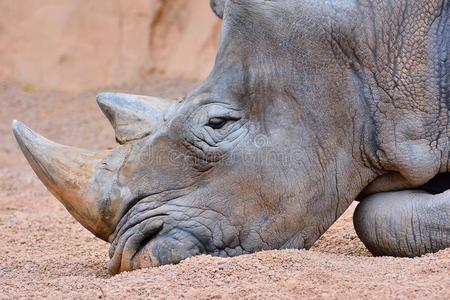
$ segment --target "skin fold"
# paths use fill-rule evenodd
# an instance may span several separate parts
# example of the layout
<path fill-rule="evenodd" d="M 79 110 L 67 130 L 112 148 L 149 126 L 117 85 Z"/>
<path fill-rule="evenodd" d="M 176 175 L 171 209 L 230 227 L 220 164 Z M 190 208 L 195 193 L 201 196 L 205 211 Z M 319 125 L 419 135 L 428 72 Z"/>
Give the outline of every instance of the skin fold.
<path fill-rule="evenodd" d="M 115 130 L 119 148 L 99 153 L 89 152 L 89 160 L 80 160 L 80 150 L 55 144 L 41 137 L 17 121 L 12 127 L 22 150 L 40 179 L 78 221 L 99 237 L 111 243 L 109 268 L 112 273 L 178 262 L 187 257 L 202 254 L 232 256 L 269 249 L 308 248 L 327 230 L 355 199 L 362 201 L 355 215 L 355 227 L 363 242 L 376 255 L 415 256 L 449 247 L 449 198 L 440 183 L 434 196 L 426 183 L 449 170 L 449 45 L 450 37 L 449 4 L 447 0 L 354 1 L 278 0 L 230 0 L 210 2 L 214 12 L 223 19 L 221 41 L 213 71 L 200 86 L 178 101 L 132 95 L 104 93 L 96 99 Z M 410 191 L 420 187 L 424 192 Z M 69 170 L 84 170 L 80 174 Z"/>

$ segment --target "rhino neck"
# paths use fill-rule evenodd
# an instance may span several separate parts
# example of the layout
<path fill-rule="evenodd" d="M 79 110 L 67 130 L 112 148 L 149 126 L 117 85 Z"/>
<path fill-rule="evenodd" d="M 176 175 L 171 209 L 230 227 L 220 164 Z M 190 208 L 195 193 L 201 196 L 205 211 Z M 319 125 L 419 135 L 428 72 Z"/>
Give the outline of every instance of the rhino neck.
<path fill-rule="evenodd" d="M 395 175 L 403 188 L 420 186 L 428 181 L 438 173 L 447 171 L 449 146 L 448 135 L 449 118 L 448 67 L 449 23 L 448 19 L 449 2 L 440 0 L 428 1 L 362 1 L 349 12 L 352 26 L 345 28 L 344 33 L 332 33 L 333 47 L 337 57 L 348 66 L 358 103 L 363 112 L 364 163 L 381 176 L 388 174 Z M 385 189 L 393 188 L 386 184 Z"/>

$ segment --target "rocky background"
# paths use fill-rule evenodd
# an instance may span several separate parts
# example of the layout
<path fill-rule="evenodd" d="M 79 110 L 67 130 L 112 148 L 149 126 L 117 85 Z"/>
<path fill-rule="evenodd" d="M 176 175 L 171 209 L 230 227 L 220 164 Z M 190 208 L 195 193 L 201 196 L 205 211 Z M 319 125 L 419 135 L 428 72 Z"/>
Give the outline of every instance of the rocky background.
<path fill-rule="evenodd" d="M 0 0 L 0 79 L 10 78 L 35 89 L 47 89 L 78 92 L 108 85 L 120 85 L 126 83 L 133 83 L 155 74 L 173 77 L 181 77 L 197 79 L 205 77 L 211 69 L 214 59 L 219 37 L 221 22 L 210 10 L 208 0 Z"/>

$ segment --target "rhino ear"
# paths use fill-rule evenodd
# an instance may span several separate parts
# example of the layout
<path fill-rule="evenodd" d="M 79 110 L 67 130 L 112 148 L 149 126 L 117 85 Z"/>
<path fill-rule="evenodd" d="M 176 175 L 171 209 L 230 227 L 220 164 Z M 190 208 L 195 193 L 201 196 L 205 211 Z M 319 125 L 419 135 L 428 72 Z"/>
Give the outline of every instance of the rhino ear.
<path fill-rule="evenodd" d="M 210 4 L 211 8 L 216 15 L 220 18 L 222 19 L 223 18 L 223 14 L 226 0 L 210 0 Z"/>
<path fill-rule="evenodd" d="M 106 115 L 114 129 L 117 142 L 121 144 L 147 136 L 155 132 L 160 126 L 164 120 L 164 116 L 174 101 L 153 97 L 135 95 L 118 93 L 100 93 L 97 97 L 97 101 L 102 111 Z"/>

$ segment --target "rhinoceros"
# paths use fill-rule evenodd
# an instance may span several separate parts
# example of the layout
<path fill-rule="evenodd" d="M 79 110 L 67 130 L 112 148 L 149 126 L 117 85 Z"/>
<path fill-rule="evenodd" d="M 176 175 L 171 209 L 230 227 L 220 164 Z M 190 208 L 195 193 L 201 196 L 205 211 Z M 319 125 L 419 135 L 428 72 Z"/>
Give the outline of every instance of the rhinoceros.
<path fill-rule="evenodd" d="M 179 262 L 188 257 L 203 254 L 228 257 L 269 249 L 308 248 L 333 224 L 355 199 L 360 202 L 354 214 L 354 225 L 359 237 L 373 254 L 413 257 L 450 247 L 450 182 L 449 165 L 450 49 L 450 2 L 446 0 L 278 0 L 224 0 L 210 2 L 214 12 L 223 19 L 220 45 L 213 70 L 204 82 L 185 97 L 176 100 L 117 93 L 100 93 L 97 98 L 98 104 L 114 128 L 118 146 L 113 150 L 91 151 L 56 144 L 35 133 L 20 122 L 14 121 L 13 131 L 22 150 L 38 177 L 80 223 L 99 238 L 111 243 L 109 269 L 112 273 Z"/>

